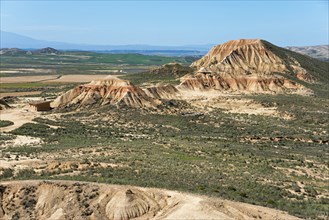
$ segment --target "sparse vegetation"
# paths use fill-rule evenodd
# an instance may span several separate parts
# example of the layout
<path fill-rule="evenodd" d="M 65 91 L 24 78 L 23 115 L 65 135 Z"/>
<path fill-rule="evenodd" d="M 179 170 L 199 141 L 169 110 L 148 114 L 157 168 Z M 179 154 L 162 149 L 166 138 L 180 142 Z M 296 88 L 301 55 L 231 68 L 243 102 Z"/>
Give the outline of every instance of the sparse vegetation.
<path fill-rule="evenodd" d="M 5 120 L 0 120 L 0 127 L 5 127 L 15 124 L 11 121 Z"/>
<path fill-rule="evenodd" d="M 275 208 L 303 218 L 314 219 L 324 219 L 328 217 L 328 177 L 329 165 L 328 134 L 329 120 L 327 116 L 329 109 L 329 100 L 325 93 L 328 82 L 323 75 L 324 67 L 322 62 L 314 71 L 322 71 L 319 80 L 323 80 L 323 84 L 309 85 L 315 91 L 315 96 L 283 95 L 236 95 L 236 99 L 242 98 L 255 100 L 265 106 L 276 107 L 279 112 L 287 114 L 290 118 L 230 113 L 218 109 L 202 112 L 183 101 L 173 100 L 178 110 L 170 114 L 143 109 L 127 109 L 109 105 L 88 107 L 76 110 L 70 107 L 43 114 L 32 123 L 27 123 L 11 132 L 7 139 L 20 135 L 42 138 L 41 148 L 29 145 L 21 147 L 7 146 L 0 149 L 1 155 L 9 155 L 5 160 L 10 161 L 23 157 L 30 159 L 41 159 L 33 167 L 15 172 L 11 169 L 0 169 L 0 180 L 32 179 L 74 180 L 164 188 L 196 193 Z M 165 82 L 178 83 L 177 77 L 163 74 L 154 75 L 146 72 L 137 74 L 128 74 L 121 77 L 130 80 L 135 84 Z M 92 62 L 117 64 L 119 59 L 126 59 L 129 65 L 134 65 L 149 57 L 119 56 L 94 56 L 87 54 Z M 28 201 L 22 205 L 29 207 L 35 205 L 34 201 Z M 156 63 L 168 62 L 168 58 L 161 60 L 151 60 Z M 53 91 L 58 91 L 64 88 L 54 85 Z M 87 209 L 85 215 L 91 214 Z"/>
<path fill-rule="evenodd" d="M 78 180 L 166 188 L 199 193 L 285 210 L 294 215 L 302 217 L 315 218 L 320 214 L 328 211 L 327 207 L 317 195 L 327 195 L 325 174 L 328 170 L 325 165 L 328 160 L 328 145 L 315 140 L 327 141 L 326 128 L 329 122 L 323 118 L 321 112 L 312 112 L 313 107 L 320 111 L 326 108 L 323 104 L 319 107 L 316 101 L 305 109 L 296 110 L 309 99 L 303 96 L 304 101 L 292 97 L 278 96 L 256 96 L 257 100 L 262 100 L 268 103 L 275 103 L 281 109 L 295 114 L 295 119 L 287 120 L 263 116 L 240 114 L 227 114 L 220 111 L 215 111 L 208 115 L 169 115 L 150 113 L 132 109 L 126 110 L 108 106 L 84 110 L 63 115 L 61 120 L 56 121 L 40 118 L 34 119 L 39 124 L 26 124 L 11 133 L 43 138 L 44 142 L 41 148 L 30 147 L 18 148 L 7 148 L 5 152 L 29 156 L 57 155 L 58 161 L 77 161 L 69 155 L 80 154 L 78 163 L 88 165 L 82 169 L 75 165 L 51 170 L 45 170 L 40 174 L 24 171 L 13 178 L 26 179 L 33 178 Z M 312 175 L 303 172 L 308 169 L 318 173 L 316 178 Z M 99 164 L 116 164 L 118 167 L 101 167 Z M 79 176 L 71 176 L 72 171 L 79 171 Z M 297 186 L 296 181 L 303 182 L 305 187 Z M 277 137 L 292 137 L 275 141 Z M 304 161 L 312 161 L 312 168 L 309 164 Z M 258 141 L 253 141 L 247 137 L 253 137 Z M 292 189 L 293 193 L 286 188 Z"/>

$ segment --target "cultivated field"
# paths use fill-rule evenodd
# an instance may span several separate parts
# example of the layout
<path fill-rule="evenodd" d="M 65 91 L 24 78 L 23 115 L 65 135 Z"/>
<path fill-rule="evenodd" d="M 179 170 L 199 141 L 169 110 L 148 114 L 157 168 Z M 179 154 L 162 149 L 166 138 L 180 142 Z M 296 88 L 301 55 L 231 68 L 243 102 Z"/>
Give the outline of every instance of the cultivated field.
<path fill-rule="evenodd" d="M 2 77 L 0 83 L 29 83 L 33 82 L 54 83 L 76 83 L 89 82 L 93 80 L 97 80 L 106 78 L 109 75 L 90 75 L 84 74 L 86 75 L 81 75 L 75 74 L 77 75 L 53 75 L 27 76 L 7 77 Z M 112 75 L 115 76 L 117 75 Z"/>

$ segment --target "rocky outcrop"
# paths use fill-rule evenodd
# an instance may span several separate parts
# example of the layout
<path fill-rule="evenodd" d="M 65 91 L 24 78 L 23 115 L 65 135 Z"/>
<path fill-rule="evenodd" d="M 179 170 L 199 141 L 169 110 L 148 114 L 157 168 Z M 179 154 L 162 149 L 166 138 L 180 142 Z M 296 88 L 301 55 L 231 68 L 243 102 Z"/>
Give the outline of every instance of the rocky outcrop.
<path fill-rule="evenodd" d="M 164 195 L 158 194 L 152 194 L 136 189 L 132 190 L 129 189 L 125 190 L 121 190 L 117 192 L 107 204 L 105 209 L 106 215 L 109 219 L 121 219 L 126 220 L 142 216 L 146 214 L 150 214 L 154 216 L 162 209 L 167 205 L 167 201 Z"/>
<path fill-rule="evenodd" d="M 215 74 L 209 73 L 201 73 L 191 76 L 185 77 L 179 87 L 179 88 L 184 89 L 197 90 L 202 91 L 211 89 L 216 90 L 234 92 L 249 92 L 254 93 L 275 92 L 273 93 L 282 92 L 294 92 L 299 90 L 302 91 L 307 91 L 305 88 L 297 83 L 282 77 L 270 76 L 259 76 L 255 75 L 243 76 L 223 76 Z"/>
<path fill-rule="evenodd" d="M 27 51 L 17 48 L 4 48 L 0 49 L 0 55 L 11 55 L 26 54 L 27 52 Z"/>
<path fill-rule="evenodd" d="M 267 219 L 276 219 L 280 220 L 287 219 L 295 220 L 299 219 L 282 211 L 248 204 L 206 197 L 173 191 L 127 186 L 87 183 L 64 181 L 14 181 L 10 182 L 1 182 L 0 187 L 0 219 L 66 219 L 93 219 L 116 220 L 143 219 L 235 219 L 239 220 L 256 218 Z"/>
<path fill-rule="evenodd" d="M 137 108 L 155 108 L 162 103 L 163 99 L 175 99 L 180 92 L 172 85 L 159 85 L 143 89 L 134 85 L 128 81 L 115 78 L 110 78 L 108 79 L 93 81 L 88 84 L 78 86 L 73 89 L 68 91 L 54 100 L 51 105 L 55 108 L 69 107 L 72 106 L 79 107 L 93 105 L 106 105 L 108 104 L 123 107 L 123 106 Z"/>
<path fill-rule="evenodd" d="M 56 107 L 61 107 L 76 106 L 78 107 L 92 105 L 96 104 L 101 105 L 111 104 L 113 105 L 133 107 L 137 108 L 148 107 L 153 107 L 158 105 L 161 102 L 149 96 L 140 88 L 135 86 L 128 81 L 113 78 L 104 80 L 93 81 L 89 84 L 81 85 L 67 92 L 55 99 L 51 106 Z"/>
<path fill-rule="evenodd" d="M 242 39 L 240 40 L 233 40 L 214 47 L 202 58 L 191 65 L 193 67 L 204 72 L 209 72 L 223 75 L 236 76 L 242 76 L 254 74 L 258 76 L 271 75 L 275 73 L 291 74 L 303 76 L 309 75 L 305 69 L 301 67 L 300 63 L 291 57 L 287 57 L 287 59 L 283 59 L 277 51 L 271 50 L 268 42 L 258 39 Z M 308 77 L 301 77 L 299 79 L 308 80 Z"/>
<path fill-rule="evenodd" d="M 43 48 L 33 51 L 32 50 L 32 54 L 60 54 L 60 51 L 59 51 L 55 49 L 50 47 L 45 47 L 47 48 Z"/>
<path fill-rule="evenodd" d="M 284 49 L 281 49 L 265 41 L 257 39 L 243 39 L 230 41 L 214 47 L 201 59 L 191 64 L 191 67 L 198 69 L 195 74 L 183 77 L 179 88 L 186 89 L 210 90 L 211 89 L 225 91 L 235 91 L 259 93 L 268 92 L 296 92 L 309 93 L 310 91 L 303 86 L 283 76 L 294 76 L 299 79 L 310 83 L 314 82 L 313 77 L 301 65 L 297 60 L 290 56 L 284 55 Z"/>
<path fill-rule="evenodd" d="M 208 71 L 215 73 L 220 73 L 234 75 L 247 75 L 255 73 L 260 74 L 269 74 L 273 72 L 284 72 L 286 69 L 284 61 L 282 60 L 272 52 L 266 49 L 264 45 L 261 40 L 249 40 L 243 39 L 241 40 L 235 40 L 213 47 L 204 57 L 197 61 L 191 64 L 191 66 L 199 69 L 203 67 Z"/>

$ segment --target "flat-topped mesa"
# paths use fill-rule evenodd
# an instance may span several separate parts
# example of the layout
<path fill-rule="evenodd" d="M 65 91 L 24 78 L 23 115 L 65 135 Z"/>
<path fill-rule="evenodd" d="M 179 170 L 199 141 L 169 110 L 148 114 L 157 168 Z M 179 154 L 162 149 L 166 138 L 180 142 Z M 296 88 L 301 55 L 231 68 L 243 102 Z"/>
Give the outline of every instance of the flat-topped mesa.
<path fill-rule="evenodd" d="M 109 104 L 121 106 L 136 107 L 134 108 L 153 107 L 159 105 L 160 101 L 153 98 L 149 96 L 140 88 L 135 86 L 128 81 L 117 79 L 107 79 L 94 81 L 88 84 L 78 86 L 71 90 L 58 97 L 52 104 L 53 107 L 58 107 L 77 106 L 77 107 L 90 105 L 95 104 L 104 105 Z"/>
<path fill-rule="evenodd" d="M 283 59 L 280 54 L 272 48 L 270 43 L 259 39 L 243 39 L 239 40 L 232 40 L 220 45 L 215 46 L 201 59 L 191 64 L 191 67 L 198 69 L 203 68 L 207 71 L 213 73 L 233 76 L 254 74 L 259 75 L 269 75 L 275 73 L 292 73 L 298 76 L 302 80 L 310 80 L 309 74 L 301 66 L 297 61 L 289 57 L 287 59 Z"/>

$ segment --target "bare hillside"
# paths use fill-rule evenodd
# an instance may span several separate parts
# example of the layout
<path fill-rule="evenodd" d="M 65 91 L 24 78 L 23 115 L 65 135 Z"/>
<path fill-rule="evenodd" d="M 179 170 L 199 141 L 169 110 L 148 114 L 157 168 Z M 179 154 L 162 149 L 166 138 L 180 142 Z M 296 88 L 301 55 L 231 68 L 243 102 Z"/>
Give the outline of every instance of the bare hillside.
<path fill-rule="evenodd" d="M 32 219 L 102 219 L 117 220 L 140 219 L 233 219 L 238 220 L 254 218 L 286 220 L 287 219 L 299 219 L 281 211 L 242 203 L 210 198 L 194 195 L 165 190 L 127 186 L 83 183 L 84 182 L 52 181 L 20 181 L 16 182 L 5 182 L 0 185 L 0 219 L 18 219 L 21 217 Z"/>
<path fill-rule="evenodd" d="M 329 45 L 320 45 L 318 46 L 313 46 L 295 47 L 297 46 L 286 47 L 287 49 L 303 54 L 323 61 L 329 62 Z"/>

